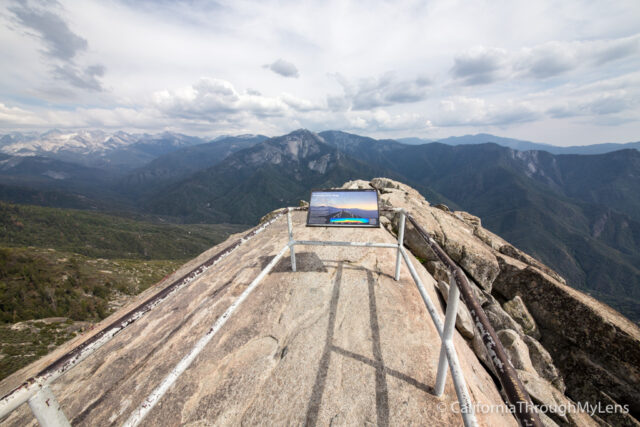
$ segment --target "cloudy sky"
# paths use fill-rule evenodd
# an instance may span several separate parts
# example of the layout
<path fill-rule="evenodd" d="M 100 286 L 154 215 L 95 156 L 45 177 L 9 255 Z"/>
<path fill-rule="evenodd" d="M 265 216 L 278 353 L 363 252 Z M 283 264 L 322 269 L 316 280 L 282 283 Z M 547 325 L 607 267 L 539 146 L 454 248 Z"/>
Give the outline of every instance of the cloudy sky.
<path fill-rule="evenodd" d="M 483 132 L 560 145 L 640 141 L 640 1 L 511 0 L 479 1 L 271 1 L 127 0 L 0 1 L 0 131 L 79 128 L 157 132 L 167 130 L 210 136 L 247 133 L 280 134 L 302 127 L 314 130 L 338 129 L 376 137 L 416 136 L 434 138 Z"/>

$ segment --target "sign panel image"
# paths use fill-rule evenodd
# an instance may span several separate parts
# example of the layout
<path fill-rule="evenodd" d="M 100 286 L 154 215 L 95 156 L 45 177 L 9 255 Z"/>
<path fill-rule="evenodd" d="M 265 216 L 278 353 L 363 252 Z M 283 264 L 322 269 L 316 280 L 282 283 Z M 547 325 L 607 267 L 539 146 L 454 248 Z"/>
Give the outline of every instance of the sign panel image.
<path fill-rule="evenodd" d="M 377 190 L 316 190 L 312 191 L 307 220 L 307 226 L 331 226 L 354 227 L 379 227 L 379 220 L 378 199 Z"/>

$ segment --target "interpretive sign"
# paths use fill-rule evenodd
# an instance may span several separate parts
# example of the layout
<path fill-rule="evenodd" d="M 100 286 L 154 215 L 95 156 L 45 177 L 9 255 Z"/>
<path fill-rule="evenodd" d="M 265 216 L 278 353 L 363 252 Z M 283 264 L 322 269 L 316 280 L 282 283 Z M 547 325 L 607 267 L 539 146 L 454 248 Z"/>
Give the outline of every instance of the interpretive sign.
<path fill-rule="evenodd" d="M 350 227 L 379 227 L 379 219 L 378 198 L 377 191 L 373 189 L 371 190 L 316 190 L 312 191 L 308 213 L 307 222 L 307 226 L 327 226 Z"/>

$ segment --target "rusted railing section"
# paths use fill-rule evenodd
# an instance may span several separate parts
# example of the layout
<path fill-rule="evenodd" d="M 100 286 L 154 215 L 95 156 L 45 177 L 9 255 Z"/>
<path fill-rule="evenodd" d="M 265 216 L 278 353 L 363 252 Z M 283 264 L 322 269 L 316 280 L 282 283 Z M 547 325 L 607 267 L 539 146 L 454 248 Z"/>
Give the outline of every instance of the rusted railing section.
<path fill-rule="evenodd" d="M 541 427 L 543 426 L 536 409 L 518 376 L 484 311 L 474 296 L 467 279 L 461 268 L 454 263 L 442 248 L 438 244 L 417 222 L 408 212 L 407 217 L 418 233 L 425 241 L 440 260 L 449 270 L 458 287 L 463 300 L 470 312 L 476 327 L 481 336 L 493 364 L 499 380 L 505 392 L 507 398 L 513 410 L 513 414 L 522 426 Z"/>

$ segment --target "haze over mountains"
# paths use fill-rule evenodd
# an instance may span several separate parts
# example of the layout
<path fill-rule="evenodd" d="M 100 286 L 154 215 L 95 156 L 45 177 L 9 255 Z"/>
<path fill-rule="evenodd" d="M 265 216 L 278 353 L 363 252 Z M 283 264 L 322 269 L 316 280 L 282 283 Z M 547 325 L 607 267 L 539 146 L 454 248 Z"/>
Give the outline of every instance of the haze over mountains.
<path fill-rule="evenodd" d="M 640 149 L 640 142 L 618 143 L 603 143 L 599 144 L 571 146 L 565 147 L 542 143 L 537 143 L 518 139 L 501 137 L 488 134 L 478 134 L 474 135 L 457 136 L 440 139 L 427 139 L 411 137 L 398 139 L 399 142 L 412 145 L 419 145 L 434 142 L 438 142 L 449 145 L 465 145 L 489 143 L 494 143 L 506 147 L 519 150 L 533 150 L 546 151 L 553 154 L 600 154 L 629 148 Z"/>
<path fill-rule="evenodd" d="M 40 136 L 12 134 L 0 138 L 0 198 L 10 202 L 122 212 L 174 222 L 254 224 L 261 216 L 275 208 L 308 199 L 310 189 L 335 186 L 349 180 L 387 176 L 407 183 L 420 191 L 433 204 L 440 203 L 478 215 L 485 226 L 560 272 L 572 287 L 587 290 L 637 322 L 640 318 L 640 152 L 637 143 L 562 148 L 485 135 L 454 138 L 414 146 L 393 140 L 379 140 L 338 131 L 312 132 L 300 130 L 278 137 L 253 136 L 225 137 L 210 141 L 178 134 L 132 135 L 124 133 L 78 132 L 70 136 L 56 130 Z M 520 151 L 532 147 L 545 147 L 546 151 Z M 573 151 L 599 154 L 553 154 Z"/>

